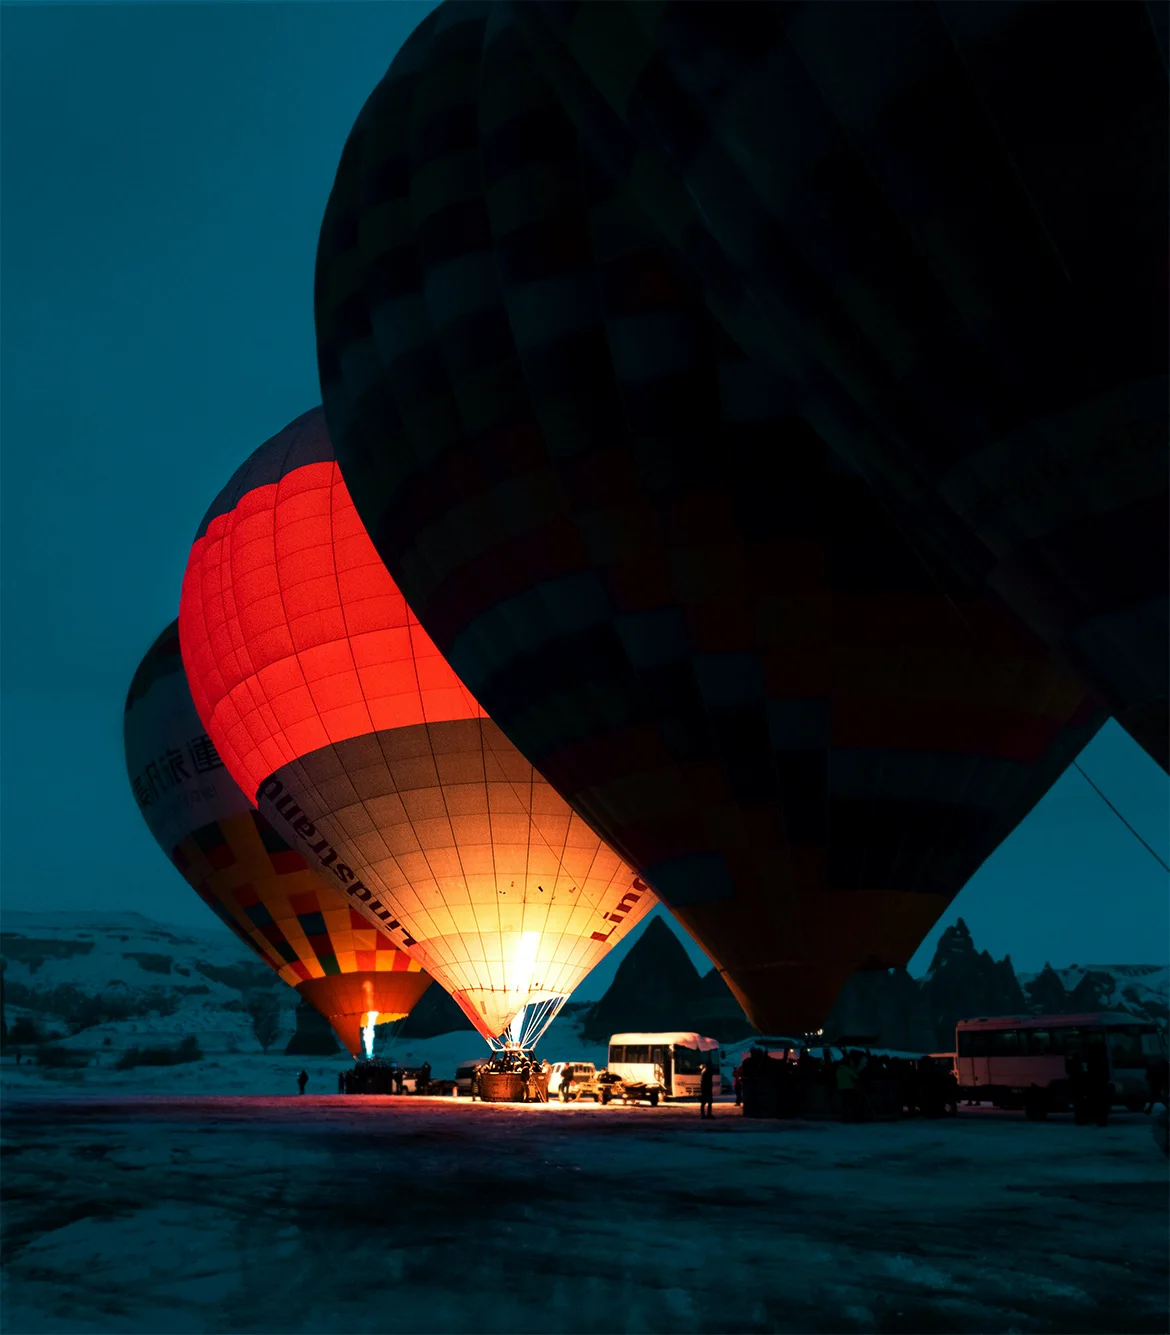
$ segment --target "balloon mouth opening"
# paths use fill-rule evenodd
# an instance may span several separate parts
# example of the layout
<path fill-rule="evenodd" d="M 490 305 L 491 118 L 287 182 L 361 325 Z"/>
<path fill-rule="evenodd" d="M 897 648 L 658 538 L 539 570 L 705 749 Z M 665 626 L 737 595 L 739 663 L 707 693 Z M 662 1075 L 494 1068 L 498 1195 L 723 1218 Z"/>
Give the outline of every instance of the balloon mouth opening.
<path fill-rule="evenodd" d="M 531 1050 L 556 1017 L 567 1000 L 567 994 L 547 994 L 533 998 L 518 1010 L 506 1028 L 497 1035 L 486 1039 L 493 1050 L 498 1052 Z"/>

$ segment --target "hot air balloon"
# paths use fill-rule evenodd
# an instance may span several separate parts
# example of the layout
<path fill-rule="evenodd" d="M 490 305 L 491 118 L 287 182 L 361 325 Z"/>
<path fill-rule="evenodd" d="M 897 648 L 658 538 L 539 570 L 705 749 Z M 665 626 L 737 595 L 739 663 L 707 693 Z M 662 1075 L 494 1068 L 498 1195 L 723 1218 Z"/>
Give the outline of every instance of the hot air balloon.
<path fill-rule="evenodd" d="M 179 625 L 183 655 L 198 711 L 230 772 L 277 828 L 364 914 L 441 982 L 488 1041 L 530 1047 L 580 980 L 655 904 L 653 893 L 562 800 L 493 724 L 421 628 L 373 549 L 337 469 L 322 412 L 315 408 L 258 449 L 241 467 L 208 511 L 192 549 L 183 585 Z"/>
<path fill-rule="evenodd" d="M 1170 198 L 1166 6 L 1161 4 L 646 3 L 527 0 L 506 6 L 564 107 L 707 292 L 708 303 L 745 347 L 768 358 L 807 420 L 840 454 L 857 462 L 909 525 L 933 536 L 951 560 L 995 590 L 1086 679 L 1163 769 L 1170 765 L 1170 565 L 1170 486 L 1167 273 Z"/>
<path fill-rule="evenodd" d="M 816 1029 L 854 968 L 905 964 L 947 903 L 1064 769 L 1101 720 L 1081 685 L 1009 611 L 907 539 L 870 488 L 808 425 L 790 385 L 733 343 L 623 190 L 589 154 L 539 78 L 502 11 L 463 5 L 435 10 L 409 40 L 362 112 L 345 148 L 321 232 L 317 280 L 318 349 L 323 395 L 342 470 L 378 550 L 428 632 L 503 730 L 559 791 L 643 876 L 711 956 L 754 1022 L 769 1033 Z"/>
<path fill-rule="evenodd" d="M 208 906 L 255 953 L 327 1019 L 346 1048 L 355 1056 L 363 1049 L 362 1028 L 366 1029 L 365 1053 L 370 1056 L 373 1024 L 402 1021 L 432 981 L 418 963 L 352 909 L 346 895 L 310 870 L 305 861 L 252 806 L 229 775 L 196 713 L 181 660 L 177 621 L 158 637 L 135 672 L 125 706 L 124 737 L 128 772 L 141 813 L 159 845 Z"/>

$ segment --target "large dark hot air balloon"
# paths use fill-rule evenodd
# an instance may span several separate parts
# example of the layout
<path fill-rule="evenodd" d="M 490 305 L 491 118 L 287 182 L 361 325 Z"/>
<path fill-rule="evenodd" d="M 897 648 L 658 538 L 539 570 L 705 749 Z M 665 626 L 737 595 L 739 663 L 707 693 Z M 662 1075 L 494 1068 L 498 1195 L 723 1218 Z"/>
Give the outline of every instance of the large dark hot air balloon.
<path fill-rule="evenodd" d="M 362 1027 L 403 1020 L 432 981 L 414 960 L 352 909 L 345 894 L 319 877 L 247 800 L 227 771 L 197 715 L 182 665 L 177 623 L 171 623 L 155 641 L 134 675 L 125 706 L 124 735 L 128 773 L 143 817 L 162 850 L 215 914 L 285 981 L 327 1018 L 345 1046 L 355 1056 L 362 1047 Z"/>
<path fill-rule="evenodd" d="M 503 729 L 561 793 L 644 875 L 715 961 L 756 1024 L 773 1032 L 815 1028 L 855 967 L 904 964 L 952 897 L 1058 776 L 1098 724 L 1082 686 L 1001 603 L 907 543 L 869 487 L 810 427 L 789 384 L 734 344 L 629 201 L 582 148 L 501 11 L 466 5 L 436 10 L 413 35 L 362 112 L 344 152 L 322 229 L 316 283 L 322 393 L 344 473 L 378 549 L 420 620 Z"/>
<path fill-rule="evenodd" d="M 183 657 L 199 711 L 228 768 L 260 808 L 362 915 L 388 933 L 446 987 L 486 1039 L 531 1045 L 579 981 L 654 906 L 654 896 L 501 734 L 435 648 L 378 558 L 349 498 L 319 409 L 304 415 L 253 453 L 209 509 L 193 547 L 183 585 L 180 622 Z"/>
<path fill-rule="evenodd" d="M 855 460 L 906 520 L 999 594 L 1089 682 L 1122 723 L 1165 769 L 1169 759 L 1170 495 L 1167 263 L 1170 211 L 1166 4 L 1124 3 L 665 3 L 526 0 L 506 6 L 564 106 L 681 259 L 708 287 L 708 302 L 745 348 L 763 353 L 786 384 L 795 410 L 844 456 Z"/>

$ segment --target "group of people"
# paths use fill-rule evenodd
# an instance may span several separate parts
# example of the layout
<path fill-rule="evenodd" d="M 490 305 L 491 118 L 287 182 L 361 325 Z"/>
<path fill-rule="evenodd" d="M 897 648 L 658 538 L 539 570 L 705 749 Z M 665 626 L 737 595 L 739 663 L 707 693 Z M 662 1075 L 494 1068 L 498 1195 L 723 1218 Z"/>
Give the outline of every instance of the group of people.
<path fill-rule="evenodd" d="M 536 1058 L 533 1053 L 520 1049 L 506 1049 L 494 1053 L 489 1061 L 475 1069 L 472 1074 L 470 1091 L 472 1099 L 482 1096 L 484 1076 L 493 1073 L 513 1075 L 518 1078 L 521 1101 L 547 1102 L 549 1064 Z"/>
<path fill-rule="evenodd" d="M 338 1079 L 338 1094 L 380 1094 L 403 1095 L 406 1072 L 396 1061 L 387 1062 L 376 1058 L 358 1064 L 340 1073 Z M 429 1062 L 424 1062 L 415 1075 L 415 1093 L 427 1094 L 430 1088 L 431 1068 Z"/>
<path fill-rule="evenodd" d="M 811 1115 L 838 1115 L 843 1122 L 918 1115 L 939 1117 L 957 1112 L 958 1087 L 953 1072 L 925 1055 L 921 1059 L 893 1058 L 857 1050 L 844 1050 L 838 1060 L 826 1048 L 818 1058 L 811 1049 L 802 1049 L 795 1061 L 770 1056 L 766 1049 L 754 1047 L 734 1073 L 735 1100 L 748 1116 L 797 1117 Z"/>

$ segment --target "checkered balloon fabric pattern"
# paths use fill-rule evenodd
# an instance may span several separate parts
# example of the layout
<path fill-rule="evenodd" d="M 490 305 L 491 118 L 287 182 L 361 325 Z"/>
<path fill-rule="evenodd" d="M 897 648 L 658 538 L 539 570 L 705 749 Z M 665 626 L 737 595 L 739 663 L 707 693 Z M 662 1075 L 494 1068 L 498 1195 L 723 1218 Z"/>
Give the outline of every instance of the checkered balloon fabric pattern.
<path fill-rule="evenodd" d="M 341 159 L 318 244 L 316 311 L 321 392 L 343 475 L 377 550 L 428 633 L 500 727 L 556 789 L 639 872 L 702 945 L 763 1032 L 815 1030 L 855 968 L 904 965 L 955 894 L 1046 791 L 1101 722 L 1081 683 L 977 578 L 955 570 L 820 432 L 799 389 L 765 357 L 738 344 L 620 173 L 582 137 L 540 72 L 507 6 L 441 5 L 416 29 L 359 115 Z"/>
<path fill-rule="evenodd" d="M 1169 764 L 1170 418 L 1167 237 L 1170 233 L 1170 101 L 1166 4 L 773 3 L 506 0 L 502 8 L 578 129 L 625 187 L 741 345 L 761 354 L 827 443 L 858 466 L 912 527 L 931 533 L 948 559 L 979 576 L 1076 669 L 1164 769 Z"/>

